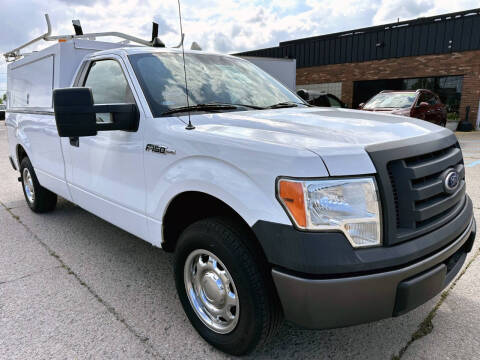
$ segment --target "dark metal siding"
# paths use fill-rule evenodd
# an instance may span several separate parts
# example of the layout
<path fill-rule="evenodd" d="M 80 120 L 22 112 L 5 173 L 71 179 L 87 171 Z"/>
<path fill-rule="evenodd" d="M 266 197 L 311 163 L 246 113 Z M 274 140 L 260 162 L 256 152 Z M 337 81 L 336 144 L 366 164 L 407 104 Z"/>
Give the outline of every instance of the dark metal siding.
<path fill-rule="evenodd" d="M 245 52 L 237 55 L 284 58 L 297 58 L 297 68 L 306 67 L 393 58 L 400 57 L 441 54 L 458 51 L 480 50 L 480 9 L 472 10 L 401 22 L 315 37 L 282 42 L 276 47 Z"/>

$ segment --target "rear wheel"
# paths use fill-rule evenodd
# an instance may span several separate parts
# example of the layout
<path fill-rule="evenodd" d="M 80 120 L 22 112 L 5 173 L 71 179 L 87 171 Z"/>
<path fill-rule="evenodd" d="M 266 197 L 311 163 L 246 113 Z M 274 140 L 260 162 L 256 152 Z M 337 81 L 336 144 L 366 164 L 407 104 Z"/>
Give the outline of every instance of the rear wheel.
<path fill-rule="evenodd" d="M 199 221 L 191 225 L 181 234 L 175 254 L 175 277 L 178 294 L 186 314 L 194 327 L 205 340 L 219 349 L 233 355 L 242 355 L 249 352 L 272 336 L 281 322 L 281 310 L 264 260 L 247 245 L 249 233 L 241 226 L 223 218 L 213 218 Z"/>
<path fill-rule="evenodd" d="M 21 160 L 20 169 L 22 186 L 26 201 L 31 210 L 38 213 L 48 212 L 54 210 L 57 202 L 57 195 L 40 185 L 39 183 L 32 165 L 28 157 L 26 157 Z"/>

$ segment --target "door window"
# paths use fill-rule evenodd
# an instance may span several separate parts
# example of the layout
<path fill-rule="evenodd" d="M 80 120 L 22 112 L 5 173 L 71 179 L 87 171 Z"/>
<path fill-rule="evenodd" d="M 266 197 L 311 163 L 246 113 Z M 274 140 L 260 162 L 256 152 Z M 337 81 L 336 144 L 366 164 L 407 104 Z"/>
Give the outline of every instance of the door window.
<path fill-rule="evenodd" d="M 437 103 L 437 99 L 436 99 L 435 95 L 431 94 L 427 94 L 427 101 L 429 104 L 430 105 L 435 105 Z"/>
<path fill-rule="evenodd" d="M 136 103 L 135 102 L 133 95 L 119 63 L 114 60 L 100 60 L 98 61 L 92 62 L 83 86 L 91 88 L 93 96 L 94 104 Z M 99 113 L 97 116 L 97 122 L 112 122 L 111 114 L 107 113 Z"/>
<path fill-rule="evenodd" d="M 342 106 L 342 105 L 338 100 L 331 96 L 328 96 L 328 99 L 330 103 L 331 108 L 332 107 L 336 107 L 341 108 Z"/>
<path fill-rule="evenodd" d="M 431 104 L 432 97 L 431 94 L 430 94 L 426 92 L 422 92 L 419 97 L 417 103 L 417 105 L 421 105 L 419 104 L 423 102 L 430 104 Z"/>

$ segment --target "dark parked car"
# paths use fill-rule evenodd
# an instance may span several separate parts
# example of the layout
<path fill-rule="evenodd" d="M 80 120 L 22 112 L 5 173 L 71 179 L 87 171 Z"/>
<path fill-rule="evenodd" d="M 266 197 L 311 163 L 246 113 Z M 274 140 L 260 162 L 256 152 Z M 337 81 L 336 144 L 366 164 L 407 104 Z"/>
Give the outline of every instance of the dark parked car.
<path fill-rule="evenodd" d="M 418 90 L 390 91 L 385 90 L 376 95 L 366 103 L 360 104 L 359 108 L 368 111 L 378 111 L 422 119 L 441 126 L 446 126 L 447 116 L 446 108 L 437 95 L 430 91 L 425 89 Z"/>
<path fill-rule="evenodd" d="M 0 120 L 5 120 L 5 114 L 6 106 L 1 104 L 0 105 Z"/>
<path fill-rule="evenodd" d="M 329 93 L 301 89 L 296 92 L 301 98 L 305 100 L 310 104 L 315 106 L 326 107 L 336 107 L 345 108 L 346 106 L 339 98 L 334 95 Z"/>

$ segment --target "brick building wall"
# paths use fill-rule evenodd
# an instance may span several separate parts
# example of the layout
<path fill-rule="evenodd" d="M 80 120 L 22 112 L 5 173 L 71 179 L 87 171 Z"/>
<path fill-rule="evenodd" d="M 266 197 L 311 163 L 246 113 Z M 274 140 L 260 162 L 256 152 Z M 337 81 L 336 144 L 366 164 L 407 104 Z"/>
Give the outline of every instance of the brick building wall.
<path fill-rule="evenodd" d="M 466 106 L 470 106 L 470 121 L 475 124 L 479 110 L 480 90 L 480 51 L 468 51 L 466 52 L 456 52 L 445 54 L 398 58 L 355 63 L 337 64 L 297 69 L 297 85 L 342 82 L 342 101 L 351 106 L 353 101 L 354 81 L 424 77 L 441 76 L 464 75 L 460 108 L 460 118 L 464 119 Z"/>

